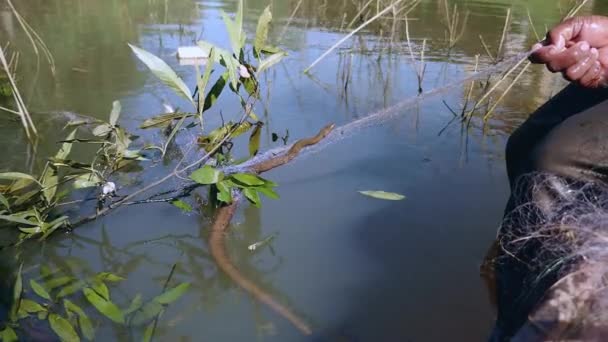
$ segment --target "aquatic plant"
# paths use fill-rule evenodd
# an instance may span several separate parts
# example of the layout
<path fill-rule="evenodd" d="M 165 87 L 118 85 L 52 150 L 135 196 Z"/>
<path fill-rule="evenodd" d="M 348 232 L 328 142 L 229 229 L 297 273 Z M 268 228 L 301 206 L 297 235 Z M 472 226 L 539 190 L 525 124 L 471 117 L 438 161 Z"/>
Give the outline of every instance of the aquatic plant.
<path fill-rule="evenodd" d="M 117 325 L 129 327 L 145 326 L 143 341 L 151 341 L 159 317 L 167 307 L 183 296 L 190 287 L 190 283 L 182 283 L 170 288 L 169 284 L 172 278 L 175 266 L 171 270 L 160 294 L 146 301 L 138 293 L 123 309 L 115 301 L 110 288 L 126 279 L 110 272 L 100 272 L 81 279 L 59 268 L 55 269 L 47 265 L 41 265 L 40 274 L 24 282 L 21 266 L 16 275 L 12 291 L 12 303 L 9 320 L 5 322 L 0 322 L 0 341 L 9 342 L 33 338 L 38 335 L 48 336 L 52 332 L 62 341 L 79 341 L 83 338 L 90 341 L 95 340 L 98 317 L 90 318 L 94 315 L 100 316 Z"/>

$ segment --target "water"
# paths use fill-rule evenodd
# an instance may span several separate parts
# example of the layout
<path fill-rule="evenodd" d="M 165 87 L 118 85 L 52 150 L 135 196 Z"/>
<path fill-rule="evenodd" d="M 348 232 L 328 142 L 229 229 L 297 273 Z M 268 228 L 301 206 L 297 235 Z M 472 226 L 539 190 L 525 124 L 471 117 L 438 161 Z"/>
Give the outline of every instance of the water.
<path fill-rule="evenodd" d="M 502 150 L 510 131 L 563 84 L 539 67 L 531 70 L 497 109 L 495 116 L 483 129 L 477 119 L 467 131 L 457 122 L 440 133 L 453 117 L 442 101 L 459 110 L 466 91 L 460 88 L 406 110 L 392 123 L 364 130 L 309 157 L 266 174 L 279 184 L 280 201 L 264 200 L 263 208 L 241 207 L 226 243 L 239 269 L 309 321 L 321 336 L 344 336 L 363 341 L 476 341 L 486 339 L 493 325 L 493 308 L 478 268 L 495 235 L 508 193 Z M 30 52 L 21 56 L 23 90 L 33 112 L 67 110 L 106 119 L 114 99 L 123 103 L 121 124 L 149 141 L 158 142 L 160 133 L 135 130 L 141 121 L 162 111 L 162 100 L 185 109 L 188 105 L 170 93 L 137 62 L 125 43 L 137 44 L 167 60 L 191 85 L 195 82 L 193 69 L 179 66 L 173 54 L 178 46 L 189 45 L 200 38 L 228 46 L 219 10 L 235 11 L 234 1 L 149 0 L 115 1 L 28 1 L 15 4 L 53 51 L 58 64 L 56 78 L 51 77 L 43 61 L 36 73 L 36 60 Z M 18 262 L 12 250 L 4 251 L 3 274 L 11 274 L 22 260 L 26 278 L 37 277 L 40 264 L 50 264 L 78 276 L 103 271 L 116 272 L 128 279 L 113 288 L 114 300 L 124 306 L 139 292 L 149 299 L 160 292 L 173 264 L 177 263 L 173 282 L 192 282 L 190 292 L 163 315 L 156 334 L 157 340 L 264 341 L 309 341 L 278 316 L 256 303 L 216 270 L 207 247 L 209 216 L 207 212 L 185 215 L 166 203 L 124 208 L 68 235 L 57 236 L 43 245 L 24 245 Z M 371 25 L 319 64 L 308 77 L 300 72 L 343 35 L 340 29 L 344 12 L 349 20 L 357 11 L 350 1 L 303 1 L 279 45 L 289 51 L 290 57 L 263 78 L 268 90 L 256 112 L 266 123 L 262 138 L 263 150 L 280 145 L 271 142 L 271 134 L 289 131 L 291 139 L 309 136 L 328 123 L 343 124 L 417 94 L 416 76 L 404 44 L 404 24 L 400 22 L 389 54 L 390 21 Z M 416 51 L 427 38 L 425 91 L 466 76 L 473 68 L 475 54 L 484 54 L 478 35 L 496 49 L 507 8 L 513 8 L 513 22 L 507 35 L 506 54 L 511 56 L 528 49 L 534 40 L 526 12 L 528 8 L 539 33 L 558 20 L 568 1 L 458 1 L 459 8 L 472 12 L 462 38 L 448 56 L 444 38 L 443 1 L 425 0 L 411 15 L 410 31 Z M 29 166 L 21 132 L 13 122 L 0 121 L 3 142 L 11 151 L 0 163 L 2 170 L 27 170 Z M 40 115 L 39 120 L 43 138 L 33 169 L 42 167 L 45 156 L 52 155 L 64 133 L 60 131 L 62 122 Z M 165 175 L 172 165 L 142 165 L 146 172 L 125 174 L 117 180 L 124 192 Z M 276 43 L 298 1 L 273 1 L 274 26 L 269 39 Z M 0 36 L 22 51 L 28 51 L 27 42 L 5 10 L 0 11 Z M 129 331 L 104 322 L 97 333 L 100 340 L 139 339 L 145 327 L 136 327 Z M 245 28 L 251 37 L 266 1 L 246 0 Z M 377 201 L 361 196 L 357 191 L 375 189 L 404 193 L 408 199 L 400 202 Z M 238 117 L 238 106 L 224 98 L 218 105 L 226 119 Z M 277 233 L 270 248 L 253 253 L 246 246 Z M 207 113 L 208 127 L 221 123 L 218 110 Z M 351 77 L 347 90 L 341 75 L 349 69 Z M 602 13 L 598 0 L 585 10 Z M 74 156 L 86 160 L 90 152 L 82 149 Z"/>

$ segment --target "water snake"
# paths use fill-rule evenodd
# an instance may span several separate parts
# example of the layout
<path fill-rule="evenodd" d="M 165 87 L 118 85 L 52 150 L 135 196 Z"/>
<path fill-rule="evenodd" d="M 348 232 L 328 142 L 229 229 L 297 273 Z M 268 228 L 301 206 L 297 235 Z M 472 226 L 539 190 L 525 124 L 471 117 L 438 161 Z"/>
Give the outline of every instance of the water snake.
<path fill-rule="evenodd" d="M 279 302 L 257 284 L 242 274 L 230 259 L 225 246 L 225 237 L 232 218 L 234 216 L 237 206 L 236 200 L 231 204 L 220 208 L 217 213 L 211 227 L 211 231 L 209 239 L 210 252 L 219 269 L 227 275 L 240 287 L 260 302 L 266 305 L 275 312 L 289 321 L 299 330 L 306 335 L 312 335 L 312 328 L 300 317 L 291 310 Z M 251 171 L 255 173 L 262 173 L 292 161 L 300 152 L 303 148 L 314 145 L 323 139 L 334 129 L 335 125 L 331 124 L 326 126 L 315 136 L 299 140 L 285 153 L 255 164 L 251 167 Z"/>

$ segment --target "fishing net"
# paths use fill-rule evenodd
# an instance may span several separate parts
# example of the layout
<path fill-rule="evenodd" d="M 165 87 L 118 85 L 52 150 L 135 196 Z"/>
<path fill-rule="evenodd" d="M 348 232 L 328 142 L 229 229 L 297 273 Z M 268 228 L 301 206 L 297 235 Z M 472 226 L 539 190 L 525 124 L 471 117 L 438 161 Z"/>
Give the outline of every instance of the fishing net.
<path fill-rule="evenodd" d="M 524 265 L 530 280 L 523 288 L 524 292 L 531 291 L 549 277 L 554 280 L 545 286 L 549 287 L 572 274 L 582 274 L 580 270 L 591 270 L 576 278 L 576 283 L 567 288 L 562 284 L 549 295 L 550 300 L 545 305 L 557 307 L 558 315 L 554 318 L 561 321 L 574 322 L 579 326 L 595 325 L 607 322 L 608 304 L 608 296 L 599 291 L 605 287 L 608 268 L 608 187 L 602 184 L 570 180 L 550 174 L 537 173 L 522 177 L 513 191 L 514 207 L 505 217 L 499 235 L 500 245 L 504 253 L 497 261 L 509 265 Z M 527 293 L 523 293 L 517 298 L 524 299 Z M 588 292 L 590 288 L 598 291 Z M 545 295 L 545 291 L 540 291 L 541 295 Z M 585 299 L 581 305 L 581 298 Z"/>

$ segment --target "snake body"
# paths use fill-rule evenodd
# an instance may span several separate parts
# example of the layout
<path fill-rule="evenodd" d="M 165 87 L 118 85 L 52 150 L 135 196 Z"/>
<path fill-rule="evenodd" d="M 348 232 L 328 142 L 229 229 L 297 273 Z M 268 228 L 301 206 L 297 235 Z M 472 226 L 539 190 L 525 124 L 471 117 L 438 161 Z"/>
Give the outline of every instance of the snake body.
<path fill-rule="evenodd" d="M 312 330 L 306 322 L 291 310 L 275 299 L 257 284 L 243 274 L 239 270 L 230 259 L 225 246 L 225 237 L 232 218 L 234 216 L 237 206 L 236 200 L 231 204 L 223 207 L 219 209 L 213 222 L 209 239 L 210 252 L 219 269 L 227 275 L 240 287 L 260 302 L 266 305 L 275 312 L 289 321 L 299 330 L 306 335 L 312 335 Z M 318 134 L 312 137 L 299 140 L 285 153 L 259 163 L 255 164 L 251 167 L 251 171 L 257 174 L 268 171 L 291 161 L 299 154 L 301 150 L 309 146 L 316 144 L 327 136 L 334 129 L 335 125 L 331 124 L 321 129 Z"/>

